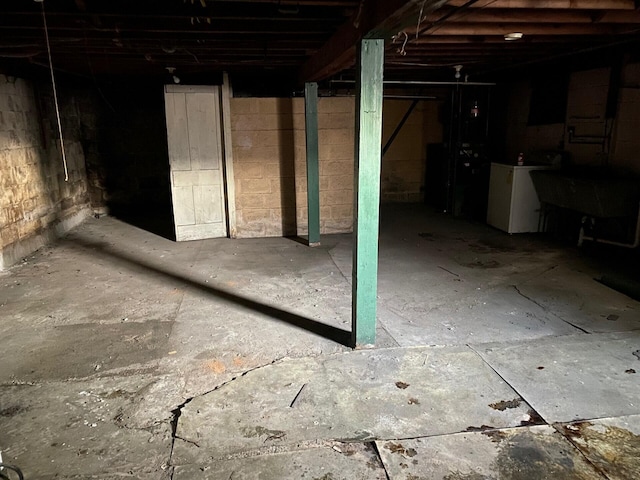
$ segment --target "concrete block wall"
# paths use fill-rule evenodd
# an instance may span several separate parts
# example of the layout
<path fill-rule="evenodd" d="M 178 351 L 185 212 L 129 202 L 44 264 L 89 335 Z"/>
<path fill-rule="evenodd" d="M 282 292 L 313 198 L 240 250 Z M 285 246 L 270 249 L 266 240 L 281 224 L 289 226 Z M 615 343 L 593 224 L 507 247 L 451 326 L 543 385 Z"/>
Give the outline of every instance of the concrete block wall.
<path fill-rule="evenodd" d="M 237 217 L 237 232 L 239 237 L 282 236 L 307 233 L 307 201 L 304 100 L 300 98 L 232 98 L 231 113 Z M 318 104 L 320 188 L 320 212 L 321 234 L 351 232 L 353 227 L 354 146 L 355 101 L 353 97 L 321 97 Z M 422 200 L 427 143 L 442 142 L 442 126 L 438 118 L 439 105 L 433 102 L 422 102 L 416 108 L 382 161 L 381 202 L 406 202 Z M 410 105 L 408 101 L 384 100 L 383 145 L 390 136 Z"/>
<path fill-rule="evenodd" d="M 55 119 L 55 114 L 50 87 L 43 85 L 38 90 L 32 83 L 22 79 L 0 75 L 0 269 L 8 267 L 81 222 L 89 215 L 87 185 L 83 151 L 80 139 L 78 111 L 73 98 L 65 94 L 61 95 L 61 110 L 69 175 L 69 181 L 65 182 Z"/>
<path fill-rule="evenodd" d="M 237 237 L 254 237 L 307 234 L 307 206 L 304 100 L 300 98 L 231 98 L 231 118 L 236 196 Z M 320 98 L 318 107 L 319 123 L 320 208 L 321 234 L 351 232 L 353 224 L 354 98 Z"/>
<path fill-rule="evenodd" d="M 424 200 L 424 186 L 427 148 L 428 143 L 442 143 L 443 129 L 439 117 L 439 111 L 442 103 L 430 101 L 421 101 L 413 111 L 400 131 L 382 160 L 381 171 L 381 202 L 420 202 Z M 384 101 L 383 126 L 383 146 L 385 145 L 408 110 L 412 102 L 411 100 L 388 99 Z"/>

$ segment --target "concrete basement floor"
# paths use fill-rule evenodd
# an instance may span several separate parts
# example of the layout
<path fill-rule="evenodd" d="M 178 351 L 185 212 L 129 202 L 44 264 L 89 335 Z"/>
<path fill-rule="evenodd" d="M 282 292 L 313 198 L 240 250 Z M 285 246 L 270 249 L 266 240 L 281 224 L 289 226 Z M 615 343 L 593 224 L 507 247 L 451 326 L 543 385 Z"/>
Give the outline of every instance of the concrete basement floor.
<path fill-rule="evenodd" d="M 593 280 L 612 264 L 534 235 L 509 236 L 486 226 L 435 214 L 421 206 L 383 207 L 380 251 L 378 347 L 354 352 L 345 346 L 350 326 L 351 235 L 326 236 L 315 250 L 284 238 L 233 240 L 225 239 L 176 243 L 109 217 L 89 220 L 65 238 L 0 275 L 0 385 L 0 448 L 5 463 L 20 466 L 28 479 L 306 479 L 310 480 L 365 479 L 519 480 L 544 479 L 640 479 L 640 321 L 640 303 Z"/>

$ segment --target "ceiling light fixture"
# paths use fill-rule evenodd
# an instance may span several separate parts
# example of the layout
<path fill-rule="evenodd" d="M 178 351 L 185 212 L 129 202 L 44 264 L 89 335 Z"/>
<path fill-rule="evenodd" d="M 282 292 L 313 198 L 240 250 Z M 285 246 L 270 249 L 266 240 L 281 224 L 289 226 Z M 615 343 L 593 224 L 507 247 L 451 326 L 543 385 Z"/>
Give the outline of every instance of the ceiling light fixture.
<path fill-rule="evenodd" d="M 176 74 L 175 76 L 176 68 L 174 67 L 165 67 L 165 68 L 172 77 L 172 79 L 175 84 L 179 84 L 181 80 Z"/>
<path fill-rule="evenodd" d="M 522 32 L 513 32 L 505 34 L 504 35 L 504 40 L 507 41 L 516 41 L 522 39 L 524 35 Z"/>

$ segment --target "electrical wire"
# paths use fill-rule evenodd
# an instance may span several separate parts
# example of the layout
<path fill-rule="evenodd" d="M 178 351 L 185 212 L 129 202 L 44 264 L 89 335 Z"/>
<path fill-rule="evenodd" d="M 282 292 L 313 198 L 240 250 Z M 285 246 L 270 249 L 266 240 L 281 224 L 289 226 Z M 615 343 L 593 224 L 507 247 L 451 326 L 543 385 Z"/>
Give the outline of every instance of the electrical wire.
<path fill-rule="evenodd" d="M 65 182 L 68 182 L 69 178 L 65 148 L 64 143 L 58 99 L 54 72 L 53 68 L 51 51 L 45 12 L 44 1 L 41 2 L 44 28 L 46 42 L 51 76 L 56 114 L 61 151 L 65 177 Z"/>

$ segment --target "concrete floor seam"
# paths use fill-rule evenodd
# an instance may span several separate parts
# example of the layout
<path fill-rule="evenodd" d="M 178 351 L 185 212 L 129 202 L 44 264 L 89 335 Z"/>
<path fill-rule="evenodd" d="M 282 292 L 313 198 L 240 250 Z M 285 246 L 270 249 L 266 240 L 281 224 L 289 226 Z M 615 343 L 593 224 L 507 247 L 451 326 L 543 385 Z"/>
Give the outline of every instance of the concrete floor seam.
<path fill-rule="evenodd" d="M 521 291 L 517 285 L 512 286 L 519 295 L 535 304 L 541 308 L 546 312 L 549 313 L 564 322 L 578 330 L 586 334 L 590 334 L 592 333 L 583 328 L 565 319 L 551 311 L 544 305 L 521 292 Z"/>
<path fill-rule="evenodd" d="M 555 422 L 554 424 L 550 425 L 564 438 L 571 444 L 574 449 L 583 459 L 587 463 L 599 474 L 601 475 L 603 479 L 612 480 L 604 471 L 595 464 L 576 443 L 574 439 L 567 435 L 562 429 L 558 428 L 558 426 Z"/>
<path fill-rule="evenodd" d="M 375 442 L 372 442 L 373 446 L 373 448 L 382 466 L 385 474 L 386 480 L 392 480 L 392 479 L 385 463 L 383 458 L 382 453 L 379 448 L 377 442 L 373 441 Z"/>
<path fill-rule="evenodd" d="M 549 425 L 546 419 L 536 411 L 531 402 L 524 397 L 519 390 L 501 374 L 471 345 L 467 344 L 466 346 L 478 356 L 484 364 L 485 364 L 507 385 L 529 406 L 531 411 L 535 415 L 531 415 L 532 418 L 537 418 L 542 419 L 545 425 Z"/>
<path fill-rule="evenodd" d="M 332 248 L 327 251 L 328 255 L 332 262 L 335 267 L 340 274 L 351 287 L 352 284 L 352 278 L 350 275 L 346 275 L 338 265 L 335 260 L 333 253 L 332 253 L 335 248 L 336 247 Z"/>

